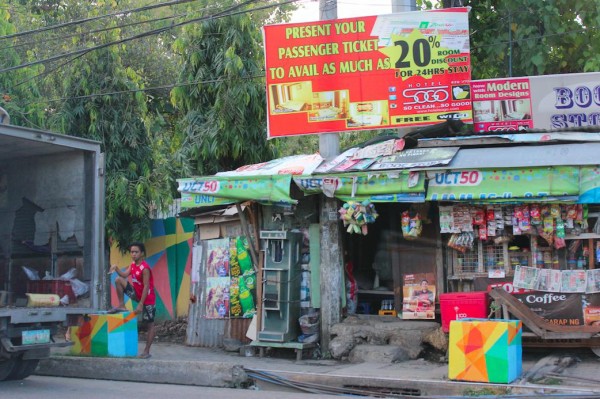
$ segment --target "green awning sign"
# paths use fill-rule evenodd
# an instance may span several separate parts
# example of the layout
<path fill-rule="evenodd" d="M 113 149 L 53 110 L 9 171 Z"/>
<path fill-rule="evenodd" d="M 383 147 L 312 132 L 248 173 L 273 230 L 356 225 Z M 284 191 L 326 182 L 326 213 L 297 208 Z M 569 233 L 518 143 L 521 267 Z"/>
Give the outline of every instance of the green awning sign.
<path fill-rule="evenodd" d="M 291 175 L 273 175 L 271 176 L 257 176 L 223 177 L 215 176 L 192 178 L 178 179 L 178 191 L 182 193 L 182 207 L 191 207 L 206 206 L 235 203 L 241 201 L 253 200 L 261 203 L 270 204 L 282 203 L 291 204 L 298 203 L 290 197 Z"/>
<path fill-rule="evenodd" d="M 232 204 L 238 201 L 231 199 L 221 198 L 214 196 L 202 194 L 190 193 L 181 193 L 181 208 L 192 208 L 206 206 L 210 206 L 223 205 Z"/>
<path fill-rule="evenodd" d="M 535 198 L 569 196 L 577 196 L 579 192 L 579 167 L 539 167 L 531 168 L 451 170 L 427 171 L 428 182 L 427 201 L 512 199 L 517 198 Z"/>
<path fill-rule="evenodd" d="M 385 196 L 389 196 L 389 202 L 398 202 L 395 194 L 408 193 L 425 193 L 425 177 L 423 173 L 419 172 L 400 171 L 398 172 L 386 172 L 372 173 L 366 172 L 312 176 L 298 176 L 294 177 L 294 181 L 305 194 L 314 194 L 331 192 L 336 197 L 367 197 L 379 195 Z"/>
<path fill-rule="evenodd" d="M 581 178 L 580 185 L 581 187 L 579 201 L 581 203 L 590 203 L 595 204 L 600 203 L 600 168 L 597 166 L 588 166 L 584 167 L 581 167 Z"/>

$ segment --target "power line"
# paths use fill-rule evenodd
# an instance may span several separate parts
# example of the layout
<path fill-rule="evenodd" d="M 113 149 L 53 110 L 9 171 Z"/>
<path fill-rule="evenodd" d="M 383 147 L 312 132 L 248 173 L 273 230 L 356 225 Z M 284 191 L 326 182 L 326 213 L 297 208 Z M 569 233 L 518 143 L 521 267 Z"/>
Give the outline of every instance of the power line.
<path fill-rule="evenodd" d="M 295 2 L 298 0 L 288 0 L 278 3 L 254 8 L 250 10 L 244 10 L 236 12 L 231 12 L 237 9 L 258 1 L 260 0 L 248 0 L 237 5 L 231 7 L 221 12 L 207 16 L 196 18 L 190 20 L 145 32 L 118 40 L 87 48 L 60 54 L 40 60 L 33 61 L 26 63 L 6 68 L 0 69 L 0 73 L 7 72 L 48 62 L 55 61 L 59 59 L 75 55 L 85 54 L 95 50 L 97 50 L 149 36 L 156 35 L 178 27 L 193 23 L 198 22 L 246 13 L 252 11 L 256 11 Z"/>
<path fill-rule="evenodd" d="M 152 9 L 160 8 L 168 6 L 183 4 L 199 0 L 173 0 L 171 1 L 137 8 L 128 10 L 118 11 L 113 13 L 67 22 L 61 24 L 53 25 L 33 30 L 25 31 L 3 36 L 0 36 L 0 39 L 6 39 L 18 37 L 26 35 L 39 33 L 61 28 L 73 26 L 109 17 L 151 10 Z"/>
<path fill-rule="evenodd" d="M 52 99 L 46 99 L 42 101 L 33 101 L 25 104 L 25 106 L 33 104 L 42 104 L 51 103 L 69 100 L 75 100 L 86 99 L 104 96 L 109 96 L 152 91 L 159 90 L 172 89 L 178 87 L 182 87 L 191 86 L 199 84 L 208 84 L 224 82 L 233 79 L 225 78 L 216 78 L 218 79 L 202 80 L 197 80 L 185 83 L 178 83 L 137 89 L 133 89 L 118 91 L 78 96 L 64 97 Z M 255 75 L 240 77 L 241 80 L 251 80 L 265 77 L 264 73 L 259 75 Z"/>
<path fill-rule="evenodd" d="M 0 51 L 22 47 L 32 45 L 38 45 L 50 42 L 67 39 L 69 38 L 94 34 L 133 26 L 141 25 L 149 23 L 156 22 L 183 17 L 189 15 L 189 13 L 183 13 L 179 14 L 175 14 L 170 16 L 134 22 L 126 24 L 118 25 L 101 29 L 77 33 L 50 38 L 43 40 L 24 42 L 9 46 L 0 48 Z"/>
<path fill-rule="evenodd" d="M 218 78 L 220 79 L 202 80 L 197 80 L 185 83 L 178 83 L 152 87 L 111 92 L 69 97 L 64 97 L 52 99 L 48 99 L 43 101 L 37 101 L 28 103 L 25 105 L 47 103 L 76 99 L 81 99 L 92 98 L 102 96 L 108 96 L 117 95 L 140 92 L 145 92 L 158 90 L 171 89 L 177 87 L 182 87 L 200 84 L 208 84 L 222 82 L 229 80 L 224 78 Z M 573 33 L 577 33 L 580 31 L 571 31 L 569 32 L 559 33 L 552 35 L 547 35 L 512 41 L 522 41 L 538 39 L 547 36 L 553 36 Z M 243 80 L 249 80 L 266 77 L 264 75 L 253 75 L 239 78 Z M 508 41 L 498 42 L 490 45 L 480 46 L 476 48 L 494 46 L 508 43 Z"/>

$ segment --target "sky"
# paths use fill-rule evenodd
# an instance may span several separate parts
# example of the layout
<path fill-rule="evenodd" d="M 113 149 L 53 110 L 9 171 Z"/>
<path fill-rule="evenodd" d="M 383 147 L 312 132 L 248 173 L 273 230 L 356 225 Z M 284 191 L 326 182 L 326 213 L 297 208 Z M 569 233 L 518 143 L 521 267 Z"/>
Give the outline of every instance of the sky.
<path fill-rule="evenodd" d="M 347 18 L 372 15 L 389 14 L 393 8 L 391 6 L 392 0 L 337 0 L 337 18 Z M 319 0 L 305 0 L 300 2 L 301 8 L 294 13 L 291 22 L 306 22 L 319 20 Z"/>

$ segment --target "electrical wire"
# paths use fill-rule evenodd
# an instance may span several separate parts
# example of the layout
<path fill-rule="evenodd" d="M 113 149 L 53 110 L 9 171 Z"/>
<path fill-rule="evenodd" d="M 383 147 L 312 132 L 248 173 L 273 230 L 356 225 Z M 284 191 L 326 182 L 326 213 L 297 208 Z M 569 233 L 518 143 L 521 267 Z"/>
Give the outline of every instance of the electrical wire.
<path fill-rule="evenodd" d="M 53 37 L 42 40 L 34 41 L 28 41 L 4 47 L 0 47 L 0 51 L 34 45 L 41 45 L 50 42 L 59 41 L 75 37 L 80 37 L 124 28 L 134 26 L 140 25 L 182 17 L 189 15 L 189 13 L 182 13 L 176 14 L 170 16 L 152 19 L 114 26 L 100 29 L 60 36 Z"/>
<path fill-rule="evenodd" d="M 103 96 L 108 96 L 150 91 L 170 89 L 177 87 L 193 86 L 199 84 L 209 84 L 223 82 L 231 79 L 220 78 L 219 79 L 203 80 L 196 80 L 191 82 L 171 84 L 138 89 L 134 89 L 102 93 L 97 93 L 88 95 L 65 97 L 50 99 L 45 99 L 42 101 L 34 101 L 26 103 L 25 106 L 36 104 L 43 104 L 56 102 L 70 100 L 85 99 Z M 239 78 L 242 80 L 249 80 L 266 77 L 262 74 L 260 75 L 254 75 Z"/>
<path fill-rule="evenodd" d="M 275 4 L 271 4 L 246 10 L 234 11 L 238 9 L 261 0 L 248 0 L 246 1 L 214 14 L 193 19 L 145 32 L 132 36 L 113 41 L 99 45 L 56 55 L 51 57 L 1 69 L 0 73 L 7 72 L 57 60 L 63 58 L 75 55 L 85 54 L 95 50 L 106 48 L 115 45 L 124 43 L 141 38 L 160 34 L 173 29 L 179 27 L 193 23 L 237 15 L 276 7 L 296 2 L 299 0 L 286 0 Z"/>
<path fill-rule="evenodd" d="M 56 55 L 45 59 L 37 60 L 6 68 L 0 69 L 0 73 L 7 72 L 57 60 L 74 55 L 85 54 L 95 50 L 106 48 L 114 45 L 121 44 L 134 40 L 146 37 L 160 34 L 178 27 L 193 23 L 236 15 L 250 11 L 248 10 L 233 12 L 232 11 L 249 4 L 259 1 L 260 0 L 248 0 L 240 4 L 233 6 L 221 12 L 214 14 L 197 18 L 145 32 L 132 36 L 109 42 L 103 44 Z M 274 7 L 274 5 L 253 8 L 251 11 Z M 282 3 L 278 3 L 278 5 L 294 2 L 298 0 L 287 0 Z"/>
<path fill-rule="evenodd" d="M 240 14 L 241 12 L 225 14 L 227 12 L 253 2 L 257 0 L 250 0 L 219 13 L 209 16 L 198 18 L 150 31 L 120 40 L 93 47 L 62 54 L 54 57 L 0 70 L 0 73 L 25 67 L 66 57 L 73 55 L 78 55 L 57 67 L 49 71 L 42 73 L 17 84 L 18 85 L 25 83 L 37 77 L 48 74 L 82 56 L 91 51 L 132 40 L 162 33 L 173 28 L 200 21 Z M 65 97 L 34 102 L 27 103 L 27 105 L 43 103 L 48 103 L 73 99 L 79 99 L 90 98 L 100 96 L 113 95 L 167 89 L 204 83 L 215 83 L 224 81 L 228 79 L 215 79 L 211 80 L 201 81 L 200 80 L 187 83 L 177 84 L 172 84 L 141 89 L 136 89 L 89 95 L 72 97 Z M 531 40 L 538 40 L 545 37 L 565 35 L 582 32 L 579 30 L 571 31 L 553 34 L 548 34 L 514 40 L 511 42 L 516 43 Z M 289 0 L 280 3 L 267 5 L 265 6 L 243 11 L 243 13 L 274 7 L 296 2 L 301 3 L 308 0 Z M 492 44 L 472 47 L 471 50 L 487 47 L 496 46 L 500 44 L 508 44 L 510 41 L 500 41 Z M 249 79 L 264 78 L 264 75 L 253 75 L 255 76 L 244 77 L 241 79 Z M 186 2 L 195 1 L 193 0 L 179 0 L 170 3 Z M 161 18 L 159 20 L 177 17 L 177 15 L 174 16 Z M 113 29 L 117 28 L 107 28 L 99 31 Z M 162 3 L 161 6 L 163 6 L 168 3 Z M 117 13 L 121 15 L 124 11 Z"/>
<path fill-rule="evenodd" d="M 20 32 L 8 35 L 0 36 L 0 40 L 18 37 L 33 34 L 45 32 L 51 30 L 74 26 L 89 22 L 111 17 L 145 11 L 170 6 L 183 4 L 200 0 L 174 0 L 166 2 L 137 8 L 128 10 L 124 10 L 98 16 L 71 21 L 60 24 L 45 27 L 27 31 Z"/>

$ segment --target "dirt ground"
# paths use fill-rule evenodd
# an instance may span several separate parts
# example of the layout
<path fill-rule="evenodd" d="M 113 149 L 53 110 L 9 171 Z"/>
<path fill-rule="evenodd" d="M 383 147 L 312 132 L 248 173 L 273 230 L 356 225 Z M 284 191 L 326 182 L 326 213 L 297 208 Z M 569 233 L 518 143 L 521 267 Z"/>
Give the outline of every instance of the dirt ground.
<path fill-rule="evenodd" d="M 179 344 L 185 344 L 187 324 L 187 317 L 171 320 L 156 322 L 156 331 L 155 342 L 181 343 Z M 145 341 L 146 337 L 146 327 L 141 323 L 138 330 L 139 332 L 139 341 Z"/>

